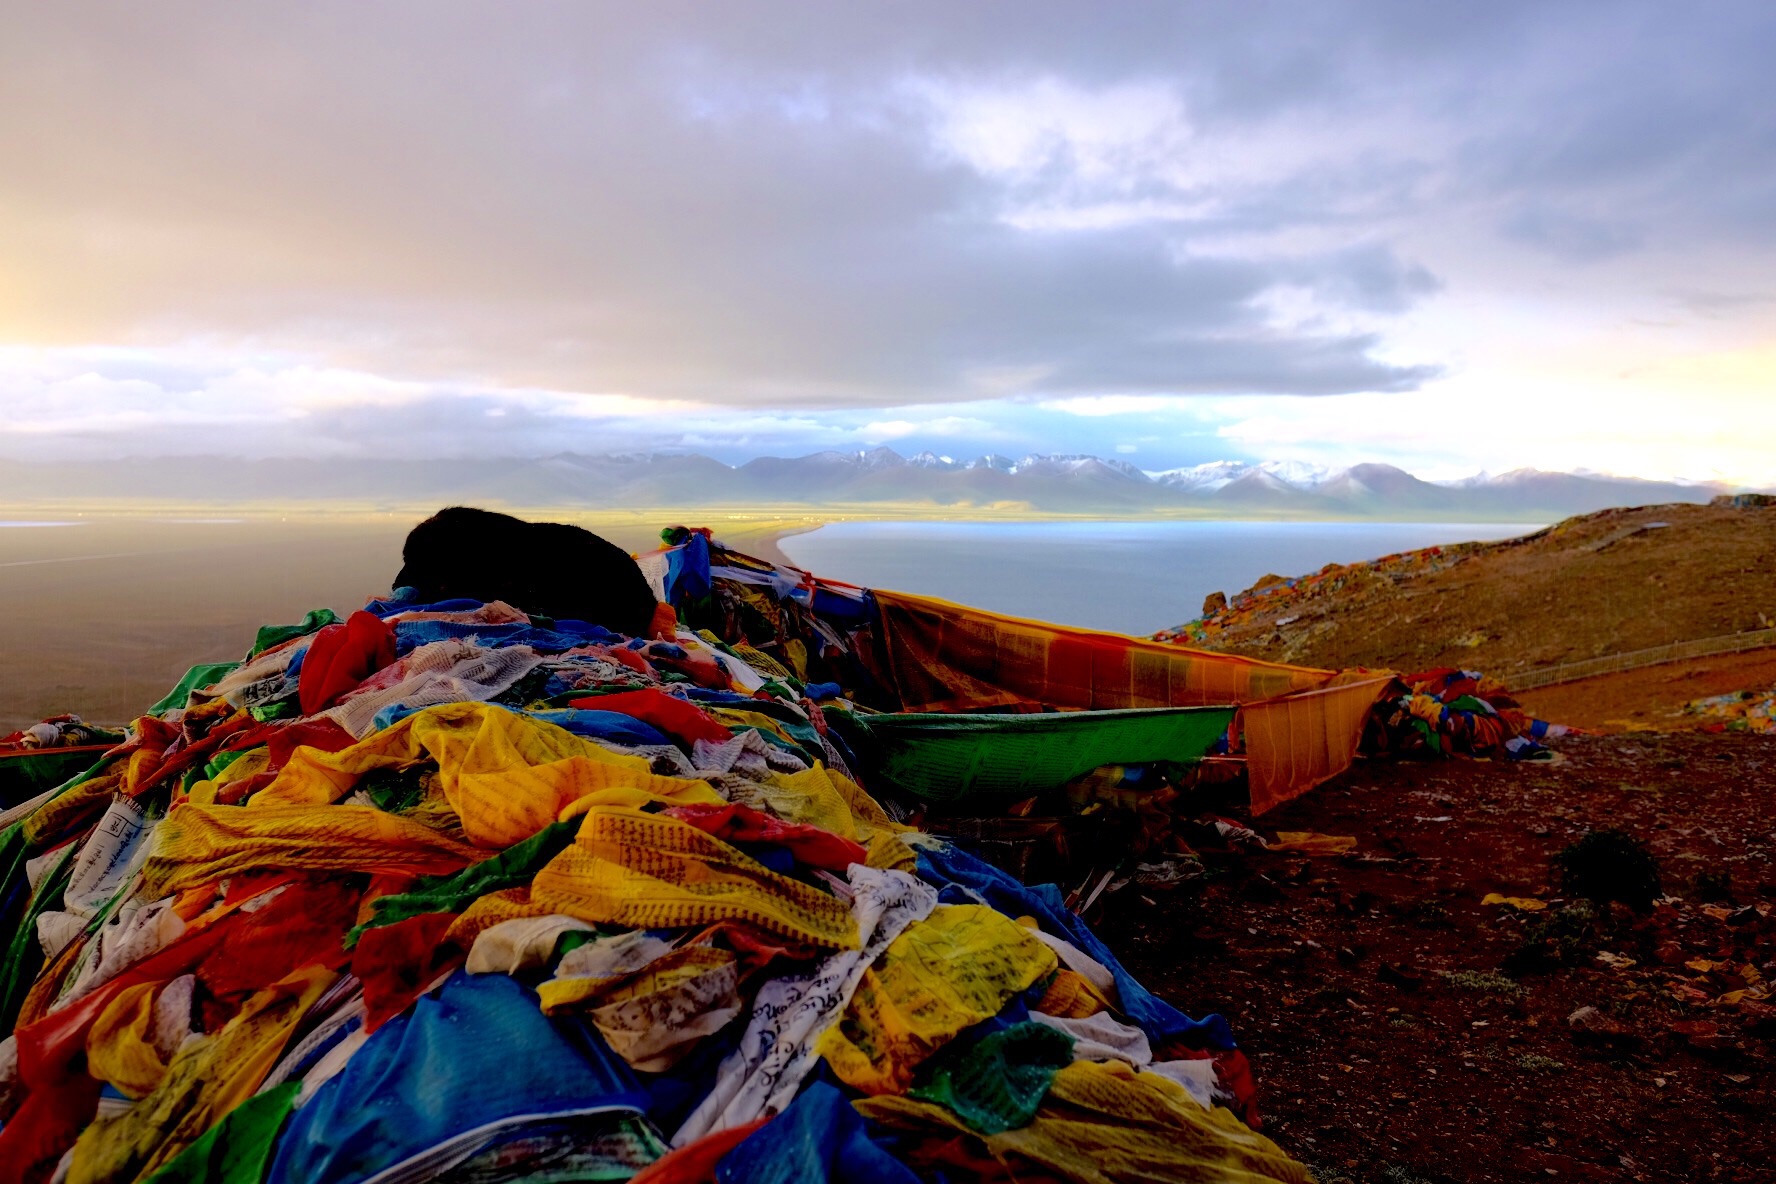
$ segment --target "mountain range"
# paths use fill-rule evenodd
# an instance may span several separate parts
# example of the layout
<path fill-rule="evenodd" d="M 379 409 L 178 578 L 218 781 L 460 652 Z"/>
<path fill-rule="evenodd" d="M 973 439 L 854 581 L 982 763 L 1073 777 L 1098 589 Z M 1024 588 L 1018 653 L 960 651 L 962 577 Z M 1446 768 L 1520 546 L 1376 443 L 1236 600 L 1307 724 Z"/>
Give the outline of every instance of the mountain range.
<path fill-rule="evenodd" d="M 52 464 L 0 460 L 0 505 L 95 505 L 125 501 L 215 505 L 312 502 L 406 509 L 453 503 L 595 509 L 922 506 L 964 514 L 1000 511 L 1129 516 L 1184 513 L 1218 517 L 1369 518 L 1517 521 L 1548 520 L 1615 506 L 1706 501 L 1730 488 L 1523 469 L 1451 483 L 1426 482 L 1397 467 L 1373 462 L 1334 470 L 1295 462 L 1223 461 L 1151 473 L 1122 460 L 1083 455 L 984 456 L 965 461 L 924 452 L 908 457 L 886 447 L 855 451 L 827 451 L 795 458 L 759 457 L 734 467 L 698 454 L 670 453 L 432 460 L 149 458 Z"/>

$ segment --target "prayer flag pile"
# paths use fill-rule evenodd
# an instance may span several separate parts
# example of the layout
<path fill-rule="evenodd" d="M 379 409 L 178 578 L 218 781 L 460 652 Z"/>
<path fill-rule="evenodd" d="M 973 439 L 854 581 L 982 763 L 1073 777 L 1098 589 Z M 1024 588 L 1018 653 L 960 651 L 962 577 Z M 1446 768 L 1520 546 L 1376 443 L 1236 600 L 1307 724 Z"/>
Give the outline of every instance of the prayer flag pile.
<path fill-rule="evenodd" d="M 492 603 L 376 600 L 343 621 L 326 612 L 262 631 L 241 663 L 199 667 L 83 772 L 0 813 L 0 1027 L 0 1181 L 661 1181 L 1172 1180 L 1306 1181 L 1307 1172 L 1255 1129 L 1251 1076 L 1220 1016 L 1193 1019 L 1139 985 L 1048 884 L 1034 887 L 896 820 L 849 720 L 903 707 L 874 597 L 713 547 L 704 533 L 679 531 L 641 567 L 685 625 L 637 639 Z M 1291 689 L 1291 668 L 1246 664 L 1239 676 L 1268 695 Z"/>

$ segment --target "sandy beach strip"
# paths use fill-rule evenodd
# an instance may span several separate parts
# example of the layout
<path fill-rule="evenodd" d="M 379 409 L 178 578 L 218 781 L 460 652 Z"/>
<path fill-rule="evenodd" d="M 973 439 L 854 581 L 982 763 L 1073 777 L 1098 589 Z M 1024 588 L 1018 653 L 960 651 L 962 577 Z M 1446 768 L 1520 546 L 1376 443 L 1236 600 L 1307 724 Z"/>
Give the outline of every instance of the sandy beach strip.
<path fill-rule="evenodd" d="M 728 536 L 717 534 L 717 538 L 734 549 L 780 565 L 795 566 L 794 562 L 783 552 L 780 545 L 784 539 L 818 530 L 825 524 L 814 522 L 802 524 L 785 525 L 756 533 Z"/>

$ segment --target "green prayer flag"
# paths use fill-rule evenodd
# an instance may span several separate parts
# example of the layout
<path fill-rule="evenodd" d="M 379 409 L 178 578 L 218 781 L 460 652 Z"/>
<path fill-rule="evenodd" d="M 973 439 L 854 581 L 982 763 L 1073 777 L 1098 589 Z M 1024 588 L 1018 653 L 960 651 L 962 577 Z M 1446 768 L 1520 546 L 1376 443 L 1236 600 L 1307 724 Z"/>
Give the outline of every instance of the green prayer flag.
<path fill-rule="evenodd" d="M 423 879 L 412 891 L 381 897 L 372 902 L 373 917 L 347 935 L 346 945 L 353 948 L 365 929 L 390 925 L 421 915 L 445 912 L 460 913 L 481 896 L 508 888 L 528 886 L 538 871 L 571 843 L 584 819 L 578 817 L 550 824 L 535 835 L 486 860 L 451 875 Z"/>
<path fill-rule="evenodd" d="M 247 1099 L 147 1179 L 143 1184 L 257 1184 L 265 1178 L 279 1135 L 300 1091 L 300 1082 L 290 1080 Z"/>
<path fill-rule="evenodd" d="M 147 710 L 147 714 L 157 716 L 169 710 L 184 708 L 192 691 L 211 685 L 239 667 L 242 663 L 234 662 L 195 665 L 190 668 L 175 687 Z"/>
<path fill-rule="evenodd" d="M 295 638 L 316 632 L 326 626 L 337 623 L 341 620 L 333 610 L 326 608 L 310 610 L 301 622 L 294 624 L 261 626 L 257 633 L 254 644 L 248 655 L 250 659 L 273 647 Z"/>
<path fill-rule="evenodd" d="M 928 1083 L 909 1090 L 909 1096 L 944 1105 L 975 1130 L 987 1136 L 1022 1127 L 1033 1119 L 1057 1072 L 1073 1060 L 1073 1037 L 1039 1023 L 1025 1022 L 991 1033 L 959 1054 L 941 1055 Z"/>

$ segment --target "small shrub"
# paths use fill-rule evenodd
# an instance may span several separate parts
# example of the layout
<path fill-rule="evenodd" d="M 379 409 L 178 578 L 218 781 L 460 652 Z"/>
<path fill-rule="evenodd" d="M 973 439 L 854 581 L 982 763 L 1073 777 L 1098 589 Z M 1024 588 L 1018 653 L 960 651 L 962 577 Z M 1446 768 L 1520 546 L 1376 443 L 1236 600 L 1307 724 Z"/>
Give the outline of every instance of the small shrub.
<path fill-rule="evenodd" d="M 1538 916 L 1526 930 L 1521 947 L 1506 960 L 1507 968 L 1519 972 L 1558 966 L 1575 966 L 1587 961 L 1599 944 L 1598 922 L 1600 918 L 1599 910 L 1587 900 L 1579 900 L 1556 910 L 1551 910 Z"/>
<path fill-rule="evenodd" d="M 1526 992 L 1520 983 L 1495 972 L 1479 971 L 1442 972 L 1442 977 L 1448 984 L 1461 990 L 1513 999 L 1522 997 Z"/>
<path fill-rule="evenodd" d="M 1699 872 L 1694 879 L 1694 890 L 1696 898 L 1706 902 L 1732 903 L 1731 872 L 1726 870 L 1712 872 Z"/>
<path fill-rule="evenodd" d="M 1441 929 L 1450 927 L 1450 918 L 1446 906 L 1436 898 L 1427 896 L 1413 901 L 1405 907 L 1405 915 L 1411 921 L 1424 927 Z"/>
<path fill-rule="evenodd" d="M 1381 1184 L 1436 1184 L 1436 1181 L 1402 1165 L 1396 1164 L 1386 1164 L 1382 1166 L 1379 1178 Z"/>
<path fill-rule="evenodd" d="M 1513 1063 L 1520 1069 L 1526 1072 L 1539 1073 L 1549 1073 L 1561 1071 L 1566 1068 L 1565 1063 L 1555 1059 L 1537 1054 L 1525 1054 L 1515 1058 Z"/>
<path fill-rule="evenodd" d="M 1561 873 L 1563 888 L 1567 895 L 1588 899 L 1598 904 L 1619 901 L 1640 912 L 1648 912 L 1654 900 L 1663 895 L 1658 867 L 1645 844 L 1621 831 L 1606 829 L 1589 832 L 1559 853 L 1555 861 Z"/>

